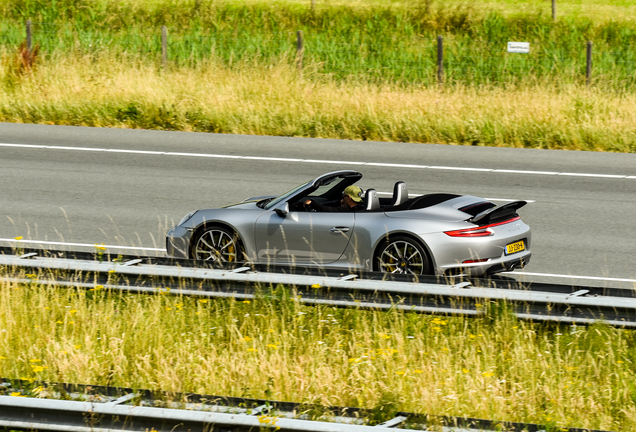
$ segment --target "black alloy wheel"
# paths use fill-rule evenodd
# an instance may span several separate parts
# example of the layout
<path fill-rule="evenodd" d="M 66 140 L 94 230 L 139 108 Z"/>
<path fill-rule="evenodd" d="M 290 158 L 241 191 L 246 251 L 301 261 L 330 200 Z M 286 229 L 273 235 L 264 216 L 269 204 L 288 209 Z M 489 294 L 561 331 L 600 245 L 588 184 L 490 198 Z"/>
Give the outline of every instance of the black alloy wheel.
<path fill-rule="evenodd" d="M 381 272 L 399 274 L 424 275 L 431 274 L 431 267 L 429 258 L 425 250 L 417 241 L 405 236 L 397 236 L 390 238 L 379 247 L 376 257 L 376 269 Z"/>
<path fill-rule="evenodd" d="M 195 239 L 193 243 L 192 254 L 192 258 L 209 262 L 226 263 L 231 263 L 244 260 L 244 249 L 237 234 L 231 230 L 224 227 L 213 227 L 203 230 Z"/>

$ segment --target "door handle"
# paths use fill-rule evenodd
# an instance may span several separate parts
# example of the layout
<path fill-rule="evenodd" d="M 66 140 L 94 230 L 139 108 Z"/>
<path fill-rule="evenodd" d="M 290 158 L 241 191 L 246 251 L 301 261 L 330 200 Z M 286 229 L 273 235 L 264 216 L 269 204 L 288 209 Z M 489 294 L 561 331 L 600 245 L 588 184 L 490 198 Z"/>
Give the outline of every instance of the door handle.
<path fill-rule="evenodd" d="M 351 229 L 348 227 L 332 227 L 330 230 L 330 232 L 335 233 L 345 233 L 349 231 Z"/>

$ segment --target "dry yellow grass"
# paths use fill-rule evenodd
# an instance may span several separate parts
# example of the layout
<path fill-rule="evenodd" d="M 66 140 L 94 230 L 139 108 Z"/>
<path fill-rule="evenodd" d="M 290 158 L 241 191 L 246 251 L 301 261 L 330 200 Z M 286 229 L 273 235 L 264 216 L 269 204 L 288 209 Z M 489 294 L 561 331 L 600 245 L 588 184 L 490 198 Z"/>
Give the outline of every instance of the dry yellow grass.
<path fill-rule="evenodd" d="M 635 332 L 598 325 L 590 328 L 521 323 L 496 306 L 483 318 L 435 317 L 397 311 L 383 312 L 303 306 L 281 288 L 272 296 L 250 301 L 192 299 L 166 293 L 145 296 L 0 282 L 0 367 L 5 377 L 119 386 L 336 405 L 376 408 L 384 404 L 400 410 L 614 430 L 633 430 L 636 426 L 636 404 L 633 399 Z"/>
<path fill-rule="evenodd" d="M 5 67 L 0 90 L 0 121 L 116 127 L 149 128 L 247 134 L 296 136 L 390 141 L 628 152 L 636 152 L 636 95 L 575 86 L 556 87 L 541 83 L 505 88 L 482 88 L 455 86 L 446 88 L 373 84 L 355 82 L 337 82 L 312 74 L 310 66 L 301 80 L 285 61 L 273 66 L 241 64 L 230 68 L 211 63 L 194 69 L 176 68 L 165 71 L 131 58 L 94 58 L 72 55 L 41 63 L 36 71 L 17 78 L 9 78 Z"/>

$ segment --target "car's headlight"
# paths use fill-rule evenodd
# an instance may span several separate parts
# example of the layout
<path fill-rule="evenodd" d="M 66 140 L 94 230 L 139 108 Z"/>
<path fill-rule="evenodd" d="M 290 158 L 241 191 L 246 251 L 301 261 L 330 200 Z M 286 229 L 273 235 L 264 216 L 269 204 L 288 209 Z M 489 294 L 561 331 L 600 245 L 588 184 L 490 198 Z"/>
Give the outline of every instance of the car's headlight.
<path fill-rule="evenodd" d="M 191 219 L 193 215 L 198 211 L 196 210 L 194 211 L 193 211 L 184 216 L 177 226 L 180 226 L 184 224 L 190 219 Z"/>

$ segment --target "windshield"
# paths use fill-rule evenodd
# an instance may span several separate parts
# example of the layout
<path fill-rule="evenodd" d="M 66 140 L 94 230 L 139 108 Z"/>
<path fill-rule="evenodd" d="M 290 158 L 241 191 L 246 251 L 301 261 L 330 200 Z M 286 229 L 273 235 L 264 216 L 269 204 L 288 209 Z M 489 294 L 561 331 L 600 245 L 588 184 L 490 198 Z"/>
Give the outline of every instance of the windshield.
<path fill-rule="evenodd" d="M 268 210 L 274 207 L 279 203 L 294 195 L 296 192 L 305 187 L 313 181 L 314 180 L 307 182 L 306 182 L 298 186 L 279 196 L 275 198 L 267 204 L 264 208 L 264 209 Z"/>
<path fill-rule="evenodd" d="M 315 190 L 311 192 L 308 196 L 313 197 L 321 197 L 330 198 L 332 194 L 331 191 L 338 192 L 339 195 L 341 189 L 344 189 L 339 185 L 346 180 L 346 177 L 337 177 L 329 180 L 323 183 Z M 340 199 L 340 196 L 336 196 L 336 198 Z"/>

